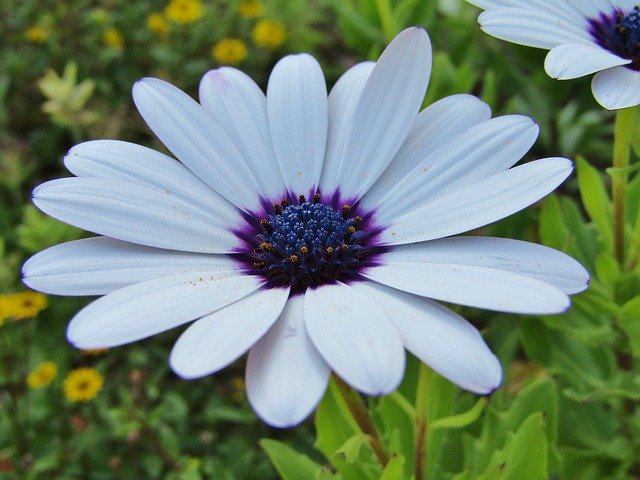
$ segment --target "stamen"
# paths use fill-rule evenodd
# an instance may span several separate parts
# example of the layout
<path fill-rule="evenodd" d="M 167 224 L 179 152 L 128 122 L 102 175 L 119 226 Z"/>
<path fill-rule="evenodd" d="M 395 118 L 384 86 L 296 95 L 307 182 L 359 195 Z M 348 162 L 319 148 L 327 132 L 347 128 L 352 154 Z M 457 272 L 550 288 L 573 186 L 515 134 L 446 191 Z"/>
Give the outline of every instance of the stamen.
<path fill-rule="evenodd" d="M 303 204 L 307 202 L 306 201 L 305 195 L 301 194 L 299 196 L 299 204 Z"/>

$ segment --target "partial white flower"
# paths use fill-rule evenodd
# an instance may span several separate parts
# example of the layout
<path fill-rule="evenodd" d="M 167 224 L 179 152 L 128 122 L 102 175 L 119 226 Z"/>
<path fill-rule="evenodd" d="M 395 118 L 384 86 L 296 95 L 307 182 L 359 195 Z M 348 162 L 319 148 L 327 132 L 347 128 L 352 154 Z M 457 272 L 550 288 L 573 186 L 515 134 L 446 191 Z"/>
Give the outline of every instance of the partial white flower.
<path fill-rule="evenodd" d="M 112 140 L 90 141 L 70 149 L 64 164 L 77 177 L 54 180 L 35 188 L 33 199 L 38 208 L 59 219 L 103 236 L 57 245 L 34 256 L 24 265 L 24 283 L 37 290 L 60 295 L 105 295 L 77 313 L 68 326 L 68 340 L 79 348 L 111 347 L 132 342 L 195 320 L 181 335 L 169 357 L 172 368 L 184 378 L 197 378 L 216 372 L 249 351 L 246 373 L 248 396 L 253 408 L 268 424 L 283 427 L 297 424 L 312 412 L 324 394 L 331 370 L 362 392 L 379 396 L 395 390 L 404 375 L 405 348 L 461 388 L 488 395 L 502 383 L 501 365 L 473 326 L 434 299 L 505 312 L 544 314 L 562 312 L 570 306 L 568 295 L 586 288 L 588 273 L 572 258 L 546 247 L 508 239 L 473 237 L 449 237 L 504 218 L 546 196 L 570 174 L 573 165 L 564 158 L 547 158 L 512 168 L 534 144 L 539 128 L 527 117 L 512 115 L 492 119 L 488 106 L 470 95 L 456 95 L 440 100 L 419 113 L 430 74 L 431 50 L 427 33 L 416 27 L 400 33 L 376 63 L 364 62 L 345 72 L 328 96 L 320 65 L 307 54 L 286 56 L 275 66 L 265 95 L 248 76 L 227 66 L 207 73 L 200 84 L 200 104 L 170 84 L 156 79 L 143 79 L 133 87 L 134 102 L 150 127 L 179 161 L 144 147 Z"/>
<path fill-rule="evenodd" d="M 571 79 L 595 73 L 592 83 L 592 91 L 595 98 L 603 107 L 612 110 L 640 105 L 640 5 L 637 0 L 467 0 L 471 3 L 485 10 L 479 17 L 481 28 L 487 33 L 498 38 L 524 45 L 551 50 L 545 60 L 545 69 L 549 76 L 560 80 Z"/>

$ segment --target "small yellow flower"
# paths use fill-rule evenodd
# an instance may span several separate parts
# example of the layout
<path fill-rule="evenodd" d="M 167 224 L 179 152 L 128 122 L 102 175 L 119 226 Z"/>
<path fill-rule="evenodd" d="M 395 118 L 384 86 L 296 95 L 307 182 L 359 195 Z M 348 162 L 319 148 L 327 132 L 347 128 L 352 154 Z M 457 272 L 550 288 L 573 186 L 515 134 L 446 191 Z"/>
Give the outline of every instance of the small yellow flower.
<path fill-rule="evenodd" d="M 248 51 L 246 44 L 242 40 L 231 38 L 226 38 L 221 40 L 212 47 L 211 52 L 214 58 L 221 64 L 236 65 L 246 58 Z"/>
<path fill-rule="evenodd" d="M 242 17 L 249 18 L 255 18 L 260 16 L 263 14 L 264 10 L 263 4 L 256 0 L 246 0 L 241 2 L 238 8 L 238 11 Z"/>
<path fill-rule="evenodd" d="M 35 26 L 31 27 L 25 31 L 25 36 L 27 40 L 33 43 L 44 43 L 48 37 L 49 33 L 47 29 L 41 26 Z"/>
<path fill-rule="evenodd" d="M 190 23 L 200 19 L 204 15 L 201 0 L 171 0 L 168 6 L 166 7 L 165 12 L 167 18 L 176 22 L 184 24 Z"/>
<path fill-rule="evenodd" d="M 169 24 L 163 15 L 159 13 L 151 13 L 147 18 L 147 26 L 151 31 L 157 35 L 162 36 L 166 35 L 169 31 L 170 27 Z"/>
<path fill-rule="evenodd" d="M 35 317 L 42 310 L 47 307 L 48 302 L 46 297 L 43 293 L 29 291 L 0 295 L 0 318 L 12 318 L 18 320 L 26 319 Z"/>
<path fill-rule="evenodd" d="M 252 38 L 257 45 L 264 48 L 275 49 L 282 45 L 286 39 L 286 33 L 284 24 L 275 20 L 263 19 L 256 24 L 252 31 Z"/>
<path fill-rule="evenodd" d="M 118 50 L 122 50 L 124 46 L 124 38 L 121 32 L 117 29 L 113 28 L 109 28 L 103 35 L 102 39 L 104 44 L 110 47 L 114 48 Z"/>
<path fill-rule="evenodd" d="M 95 368 L 78 368 L 70 372 L 63 382 L 64 393 L 67 399 L 73 402 L 87 402 L 93 399 L 102 388 L 104 382 L 104 378 Z"/>
<path fill-rule="evenodd" d="M 52 361 L 44 361 L 37 365 L 35 369 L 30 372 L 26 380 L 28 386 L 32 389 L 37 389 L 45 387 L 49 385 L 57 375 L 57 366 Z"/>

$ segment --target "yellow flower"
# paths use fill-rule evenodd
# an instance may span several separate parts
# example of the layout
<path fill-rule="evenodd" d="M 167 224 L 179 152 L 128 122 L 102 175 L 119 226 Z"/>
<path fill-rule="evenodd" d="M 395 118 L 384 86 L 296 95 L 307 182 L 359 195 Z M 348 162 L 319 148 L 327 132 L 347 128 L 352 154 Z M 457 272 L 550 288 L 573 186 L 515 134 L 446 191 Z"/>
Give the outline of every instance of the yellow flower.
<path fill-rule="evenodd" d="M 275 20 L 263 19 L 256 24 L 252 31 L 252 37 L 254 41 L 258 46 L 270 49 L 275 49 L 283 44 L 286 39 L 286 33 L 284 24 Z"/>
<path fill-rule="evenodd" d="M 73 402 L 87 402 L 93 399 L 102 388 L 104 382 L 104 378 L 95 368 L 78 368 L 70 372 L 63 382 L 64 393 L 67 399 Z"/>
<path fill-rule="evenodd" d="M 202 3 L 198 0 L 171 0 L 165 11 L 167 18 L 176 22 L 184 24 L 190 23 L 200 19 L 203 15 Z"/>
<path fill-rule="evenodd" d="M 57 375 L 57 366 L 52 361 L 44 361 L 37 365 L 36 368 L 29 373 L 26 380 L 28 386 L 32 389 L 37 389 L 45 387 L 49 385 Z"/>
<path fill-rule="evenodd" d="M 236 65 L 246 58 L 248 51 L 246 44 L 242 40 L 231 38 L 226 38 L 221 40 L 212 47 L 211 52 L 214 58 L 221 64 Z"/>
<path fill-rule="evenodd" d="M 168 33 L 170 28 L 169 24 L 163 15 L 159 13 L 151 13 L 147 18 L 147 26 L 151 31 L 157 35 L 162 36 Z"/>
<path fill-rule="evenodd" d="M 264 10 L 263 5 L 259 1 L 255 0 L 247 0 L 241 2 L 238 9 L 240 15 L 246 18 L 254 18 L 258 17 L 262 15 Z"/>
<path fill-rule="evenodd" d="M 25 36 L 28 41 L 35 43 L 44 43 L 47 38 L 49 33 L 48 30 L 41 26 L 35 26 L 31 27 L 25 31 Z"/>
<path fill-rule="evenodd" d="M 108 28 L 103 35 L 102 39 L 104 44 L 108 46 L 112 47 L 118 50 L 122 50 L 124 46 L 124 38 L 121 32 L 114 28 Z"/>
<path fill-rule="evenodd" d="M 0 318 L 6 319 L 11 318 L 19 320 L 35 317 L 40 311 L 47 307 L 48 302 L 46 297 L 43 293 L 29 291 L 0 295 Z"/>

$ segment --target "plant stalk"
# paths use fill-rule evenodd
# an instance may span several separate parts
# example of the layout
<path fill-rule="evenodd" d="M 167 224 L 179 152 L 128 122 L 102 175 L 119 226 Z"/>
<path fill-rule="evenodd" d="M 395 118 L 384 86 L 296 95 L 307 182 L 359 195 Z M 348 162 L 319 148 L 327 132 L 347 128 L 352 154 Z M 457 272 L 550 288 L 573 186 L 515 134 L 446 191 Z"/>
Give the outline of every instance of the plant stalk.
<path fill-rule="evenodd" d="M 334 375 L 335 382 L 338 389 L 361 431 L 368 436 L 371 447 L 383 468 L 385 467 L 389 460 L 389 456 L 379 433 L 360 395 L 338 376 Z"/>
<path fill-rule="evenodd" d="M 422 363 L 420 363 L 416 397 L 416 411 L 414 419 L 415 425 L 415 480 L 422 480 L 426 479 L 426 470 L 427 466 L 426 457 L 428 432 L 427 413 L 427 397 L 429 378 L 429 369 Z"/>

